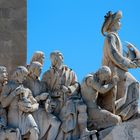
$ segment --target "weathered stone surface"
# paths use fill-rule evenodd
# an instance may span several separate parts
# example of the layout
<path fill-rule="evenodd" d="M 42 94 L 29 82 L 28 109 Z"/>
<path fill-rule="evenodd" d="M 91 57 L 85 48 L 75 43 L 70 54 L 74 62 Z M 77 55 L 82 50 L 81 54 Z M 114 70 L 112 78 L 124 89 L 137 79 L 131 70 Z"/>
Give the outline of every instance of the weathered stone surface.
<path fill-rule="evenodd" d="M 138 50 L 134 49 L 130 43 L 126 46 L 129 48 L 133 48 L 133 55 L 137 56 L 132 58 L 136 58 L 134 59 L 133 60 L 128 57 L 123 56 L 122 45 L 118 32 L 120 28 L 120 21 L 122 17 L 122 12 L 120 11 L 113 13 L 110 11 L 106 14 L 105 19 L 102 28 L 102 33 L 105 37 L 104 46 L 103 52 L 102 65 L 108 66 L 111 70 L 112 71 L 112 75 L 117 75 L 119 78 L 118 82 L 116 86 L 112 91 L 110 95 L 114 95 L 112 97 L 108 96 L 104 99 L 102 101 L 106 101 L 102 104 L 104 105 L 99 105 L 105 109 L 112 111 L 117 115 L 121 116 L 121 119 L 124 121 L 129 120 L 134 114 L 138 112 L 138 108 L 139 90 L 139 83 L 127 70 L 131 68 L 135 68 L 139 67 L 139 62 L 137 62 L 137 59 L 139 59 L 140 54 Z M 112 101 L 112 110 L 109 108 L 111 107 L 109 103 L 111 103 Z M 129 50 L 128 53 L 129 55 Z"/>
<path fill-rule="evenodd" d="M 120 19 L 122 15 L 120 11 L 115 13 L 108 12 L 105 17 L 105 21 L 102 28 L 102 34 L 106 32 L 104 50 L 104 66 L 98 69 L 95 73 L 91 73 L 86 76 L 81 84 L 78 82 L 76 74 L 73 70 L 64 64 L 64 57 L 62 53 L 58 51 L 55 51 L 50 54 L 51 67 L 43 74 L 42 81 L 40 78 L 42 67 L 44 63 L 44 53 L 40 51 L 35 52 L 31 60 L 29 65 L 21 66 L 20 65 L 26 65 L 26 0 L 0 0 L 0 65 L 5 65 L 0 67 L 0 140 L 82 140 L 140 140 L 140 114 L 138 111 L 138 102 L 140 90 L 139 89 L 140 86 L 138 81 L 126 71 L 129 68 L 136 68 L 140 66 L 140 51 L 128 42 L 128 47 L 135 57 L 124 57 L 121 51 L 121 43 L 118 35 L 116 31 L 120 28 Z M 8 80 L 8 74 L 12 77 Z M 7 75 L 7 71 L 6 66 L 9 70 Z M 11 75 L 11 71 L 14 71 L 12 76 Z M 130 118 L 134 118 L 130 122 Z M 129 122 L 121 123 L 125 121 L 124 120 Z"/>
<path fill-rule="evenodd" d="M 123 124 L 113 127 L 111 127 L 99 132 L 99 140 L 140 140 L 140 119 L 137 119 L 132 121 L 121 123 Z"/>
<path fill-rule="evenodd" d="M 25 65 L 26 63 L 26 57 L 27 52 L 26 44 L 27 46 L 26 39 L 26 31 L 27 27 L 26 22 L 27 15 L 26 14 L 26 0 L 1 0 L 0 3 L 0 51 L 0 64 L 6 66 L 10 77 L 11 74 L 15 68 L 19 65 Z"/>

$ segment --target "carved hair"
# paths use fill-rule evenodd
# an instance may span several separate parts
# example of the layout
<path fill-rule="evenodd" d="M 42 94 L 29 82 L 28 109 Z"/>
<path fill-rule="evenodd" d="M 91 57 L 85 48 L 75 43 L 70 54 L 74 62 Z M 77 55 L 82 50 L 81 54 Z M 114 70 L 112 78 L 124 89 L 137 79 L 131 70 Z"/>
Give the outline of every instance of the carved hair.
<path fill-rule="evenodd" d="M 36 61 L 35 61 L 31 63 L 29 67 L 29 73 L 36 73 L 34 74 L 38 73 L 38 71 L 41 67 L 42 69 L 42 64 Z"/>
<path fill-rule="evenodd" d="M 28 75 L 28 71 L 26 67 L 22 66 L 18 66 L 14 72 L 12 76 L 12 79 L 16 79 L 19 75 L 22 75 L 27 76 Z"/>
<path fill-rule="evenodd" d="M 108 32 L 109 31 L 111 26 L 114 22 L 116 19 L 120 19 L 122 16 L 122 12 L 120 11 L 116 11 L 118 12 L 112 13 L 110 10 L 104 17 L 104 22 L 102 26 L 101 31 L 102 35 L 105 36 L 105 32 Z"/>
<path fill-rule="evenodd" d="M 99 77 L 99 75 L 104 74 L 105 78 L 107 76 L 111 76 L 111 69 L 107 66 L 103 66 L 100 68 L 99 69 L 95 74 L 98 79 Z M 101 79 L 100 78 L 100 80 L 101 80 Z"/>
<path fill-rule="evenodd" d="M 30 64 L 35 61 L 37 61 L 41 63 L 42 65 L 42 62 L 40 62 L 40 59 L 43 58 L 43 60 L 45 56 L 43 52 L 41 51 L 36 51 L 33 55 L 31 60 L 30 63 Z"/>
<path fill-rule="evenodd" d="M 104 32 L 108 31 L 110 25 L 112 20 L 112 16 L 113 14 L 110 10 L 104 17 L 104 22 L 102 26 L 101 31 L 102 35 L 105 36 L 105 33 Z M 107 28 L 106 29 L 106 27 L 107 27 Z"/>
<path fill-rule="evenodd" d="M 64 60 L 63 55 L 60 51 L 55 51 L 50 54 L 50 58 L 54 57 L 54 60 L 56 64 L 58 60 L 58 57 L 60 57 L 60 55 L 62 59 L 61 60 L 63 64 L 63 58 Z"/>
<path fill-rule="evenodd" d="M 51 53 L 50 56 L 51 57 L 55 56 L 56 57 L 61 56 L 63 60 L 63 54 L 59 51 L 55 51 Z"/>

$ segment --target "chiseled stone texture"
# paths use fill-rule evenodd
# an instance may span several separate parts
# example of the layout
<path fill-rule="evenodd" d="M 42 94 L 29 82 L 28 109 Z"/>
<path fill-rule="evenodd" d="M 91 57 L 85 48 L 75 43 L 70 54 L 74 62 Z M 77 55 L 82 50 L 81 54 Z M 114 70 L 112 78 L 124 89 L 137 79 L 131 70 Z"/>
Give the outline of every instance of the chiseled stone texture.
<path fill-rule="evenodd" d="M 12 72 L 18 65 L 25 65 L 26 63 L 26 55 L 27 51 L 26 44 L 26 33 L 27 27 L 26 22 L 27 18 L 26 11 L 26 0 L 0 0 L 0 64 L 6 66 L 9 74 L 10 76 Z"/>
<path fill-rule="evenodd" d="M 140 119 L 136 119 L 136 120 L 125 122 L 120 125 L 114 127 L 108 128 L 99 132 L 99 140 L 140 140 Z"/>

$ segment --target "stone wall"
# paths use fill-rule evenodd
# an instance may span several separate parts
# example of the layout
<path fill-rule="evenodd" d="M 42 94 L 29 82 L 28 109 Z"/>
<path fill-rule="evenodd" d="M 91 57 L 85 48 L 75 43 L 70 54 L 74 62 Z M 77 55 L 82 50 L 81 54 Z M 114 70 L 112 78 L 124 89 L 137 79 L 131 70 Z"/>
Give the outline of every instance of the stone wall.
<path fill-rule="evenodd" d="M 113 127 L 111 127 L 99 132 L 99 138 L 97 139 L 102 140 L 140 140 L 140 119 L 137 119 L 135 120 L 123 123 L 120 125 Z"/>
<path fill-rule="evenodd" d="M 11 75 L 12 70 L 16 68 L 19 65 L 24 65 L 26 64 L 27 42 L 26 44 L 27 37 L 26 33 L 27 28 L 26 19 L 27 21 L 26 6 L 26 0 L 0 0 L 0 65 L 4 65 L 7 67 L 9 75 Z"/>

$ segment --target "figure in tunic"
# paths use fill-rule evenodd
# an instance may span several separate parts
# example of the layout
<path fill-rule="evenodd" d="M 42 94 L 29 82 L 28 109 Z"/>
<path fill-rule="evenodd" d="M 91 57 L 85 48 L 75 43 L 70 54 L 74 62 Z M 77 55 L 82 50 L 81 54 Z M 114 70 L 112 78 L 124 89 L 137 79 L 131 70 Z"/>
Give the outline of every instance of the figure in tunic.
<path fill-rule="evenodd" d="M 121 11 L 115 12 L 117 13 L 108 12 L 106 16 L 105 15 L 105 20 L 102 27 L 102 34 L 105 35 L 104 50 L 103 55 L 102 64 L 107 66 L 110 67 L 111 71 L 112 71 L 112 75 L 117 74 L 117 75 L 119 78 L 119 80 L 117 86 L 116 103 L 115 101 L 116 114 L 121 116 L 123 120 L 127 120 L 129 119 L 136 114 L 137 114 L 138 110 L 139 89 L 139 82 L 128 72 L 128 68 L 136 68 L 137 66 L 137 64 L 133 61 L 128 58 L 123 56 L 122 47 L 121 42 L 119 37 L 118 32 L 120 28 L 120 20 L 122 16 L 122 12 Z M 106 100 L 104 96 L 103 99 L 105 105 Z M 108 96 L 108 102 L 110 101 L 111 104 L 111 98 L 110 96 L 110 100 Z"/>
<path fill-rule="evenodd" d="M 7 83 L 8 77 L 7 71 L 6 67 L 2 66 L 0 66 L 0 139 L 3 140 L 7 139 L 8 140 L 21 140 L 21 137 L 19 129 L 17 127 L 16 129 L 8 127 L 7 124 L 7 114 L 6 109 L 3 108 L 1 104 L 1 94 L 3 86 Z"/>
<path fill-rule="evenodd" d="M 45 107 L 45 103 L 46 101 L 49 97 L 49 93 L 47 93 L 47 87 L 45 83 L 39 80 L 40 75 L 42 70 L 42 64 L 36 61 L 35 61 L 31 63 L 29 69 L 29 73 L 27 78 L 24 83 L 24 86 L 30 89 L 31 90 L 34 97 L 37 101 L 39 104 L 39 109 L 31 114 L 33 115 L 33 116 L 38 126 L 40 131 L 39 138 L 40 139 L 55 140 L 58 133 L 59 128 L 60 124 L 60 121 L 52 114 L 48 110 L 46 113 Z"/>
<path fill-rule="evenodd" d="M 97 130 L 104 129 L 111 126 L 119 124 L 121 122 L 121 118 L 118 116 L 100 107 L 97 102 L 98 96 L 98 94 L 102 94 L 104 95 L 108 93 L 108 91 L 109 91 L 114 88 L 117 83 L 118 79 L 115 75 L 112 79 L 111 76 L 111 72 L 110 68 L 106 66 L 102 66 L 96 73 L 88 74 L 83 80 L 81 84 L 81 91 L 82 97 L 87 106 L 88 116 L 88 127 L 91 129 L 95 129 Z"/>
<path fill-rule="evenodd" d="M 31 113 L 38 109 L 38 105 L 37 101 L 33 97 L 31 91 L 23 86 L 23 82 L 27 76 L 28 72 L 28 70 L 23 66 L 19 66 L 13 73 L 11 81 L 8 82 L 3 88 L 1 95 L 1 102 L 3 107 L 8 109 L 8 125 L 12 127 L 13 128 L 19 128 L 21 135 L 22 135 L 24 139 L 26 135 L 29 134 L 29 140 L 38 140 L 38 136 L 39 132 L 37 125 Z M 31 103 L 31 107 L 27 107 L 23 105 L 21 109 L 21 104 L 19 104 L 19 101 L 21 101 L 21 94 L 28 95 L 29 95 L 28 98 L 30 99 Z M 26 103 L 25 104 L 26 106 Z"/>
<path fill-rule="evenodd" d="M 62 122 L 61 128 L 59 134 L 57 138 L 59 140 L 74 140 L 79 138 L 76 131 L 76 127 L 80 126 L 79 127 L 78 129 L 80 133 L 80 137 L 81 139 L 84 137 L 88 136 L 94 132 L 87 131 L 87 108 L 85 104 L 83 102 L 80 96 L 79 89 L 80 88 L 76 75 L 73 70 L 69 68 L 65 65 L 63 63 L 63 55 L 59 51 L 55 51 L 50 54 L 51 64 L 52 65 L 50 69 L 44 73 L 43 78 L 42 76 L 42 81 L 45 82 L 48 87 L 49 91 L 48 91 L 53 99 L 56 103 L 57 105 L 54 111 L 54 114 L 56 114 Z"/>

